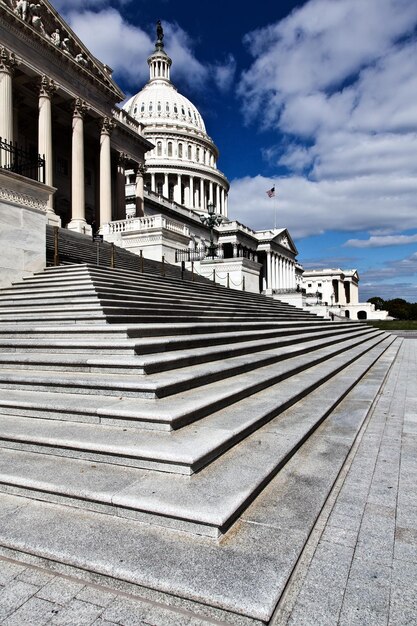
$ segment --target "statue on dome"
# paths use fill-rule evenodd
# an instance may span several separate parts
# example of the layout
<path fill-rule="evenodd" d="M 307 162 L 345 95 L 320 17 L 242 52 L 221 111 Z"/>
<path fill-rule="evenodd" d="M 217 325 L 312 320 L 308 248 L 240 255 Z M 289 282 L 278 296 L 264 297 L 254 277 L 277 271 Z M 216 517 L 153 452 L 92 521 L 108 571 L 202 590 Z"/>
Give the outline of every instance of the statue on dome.
<path fill-rule="evenodd" d="M 156 26 L 157 43 L 162 43 L 164 37 L 164 33 L 162 25 L 160 20 L 158 20 Z"/>

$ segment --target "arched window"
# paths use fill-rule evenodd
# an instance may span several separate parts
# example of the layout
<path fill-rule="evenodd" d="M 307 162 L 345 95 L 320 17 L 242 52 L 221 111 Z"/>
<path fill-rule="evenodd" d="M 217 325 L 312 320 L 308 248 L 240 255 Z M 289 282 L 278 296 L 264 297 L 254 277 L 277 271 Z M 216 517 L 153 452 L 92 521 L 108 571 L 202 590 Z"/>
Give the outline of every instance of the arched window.
<path fill-rule="evenodd" d="M 153 104 L 151 101 L 149 104 L 149 109 L 148 107 L 149 112 L 152 112 L 153 108 Z"/>
<path fill-rule="evenodd" d="M 157 143 L 157 156 L 162 156 L 162 143 L 163 142 L 159 141 Z"/>
<path fill-rule="evenodd" d="M 134 106 L 133 115 L 136 115 L 137 111 L 137 105 Z"/>
<path fill-rule="evenodd" d="M 161 112 L 162 108 L 161 106 L 161 102 L 158 102 L 157 105 L 157 111 L 160 112 Z"/>
<path fill-rule="evenodd" d="M 168 114 L 170 110 L 169 103 L 170 102 L 166 102 L 166 111 Z"/>
<path fill-rule="evenodd" d="M 183 106 L 181 108 L 181 112 L 184 117 L 185 115 L 185 110 Z"/>
<path fill-rule="evenodd" d="M 358 311 L 357 316 L 358 320 L 365 320 L 367 319 L 367 315 L 366 311 L 362 310 L 360 311 Z"/>
<path fill-rule="evenodd" d="M 177 104 L 174 104 L 174 113 L 177 114 L 178 112 Z"/>
<path fill-rule="evenodd" d="M 196 161 L 199 162 L 200 158 L 200 149 L 198 146 L 196 149 Z"/>
<path fill-rule="evenodd" d="M 192 146 L 190 145 L 188 145 L 188 159 L 191 160 L 192 160 Z"/>
<path fill-rule="evenodd" d="M 178 156 L 181 160 L 183 157 L 183 147 L 182 143 L 179 143 L 178 146 Z"/>
<path fill-rule="evenodd" d="M 142 114 L 145 110 L 145 105 L 143 102 L 141 105 L 141 109 L 140 110 Z"/>
<path fill-rule="evenodd" d="M 170 140 L 168 143 L 168 157 L 172 157 L 172 143 Z"/>

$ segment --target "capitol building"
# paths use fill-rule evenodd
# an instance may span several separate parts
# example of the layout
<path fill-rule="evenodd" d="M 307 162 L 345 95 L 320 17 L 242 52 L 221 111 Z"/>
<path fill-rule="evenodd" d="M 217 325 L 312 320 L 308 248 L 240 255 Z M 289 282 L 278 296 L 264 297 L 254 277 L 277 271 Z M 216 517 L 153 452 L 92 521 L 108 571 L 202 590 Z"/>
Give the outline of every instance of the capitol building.
<path fill-rule="evenodd" d="M 143 89 L 125 104 L 124 110 L 144 127 L 144 135 L 155 147 L 146 153 L 146 172 L 144 180 L 147 189 L 184 207 L 202 212 L 207 211 L 208 204 L 214 204 L 221 215 L 227 216 L 227 196 L 229 189 L 229 184 L 224 174 L 217 169 L 218 150 L 212 139 L 207 134 L 204 122 L 198 110 L 186 97 L 179 93 L 170 79 L 171 60 L 165 51 L 162 39 L 157 39 L 154 53 L 148 58 L 150 79 Z"/>
<path fill-rule="evenodd" d="M 125 95 L 113 78 L 111 69 L 94 56 L 47 0 L 36 4 L 13 0 L 0 0 L 0 228 L 8 251 L 0 256 L 0 286 L 45 267 L 45 223 L 89 236 L 96 231 L 105 240 L 145 258 L 182 266 L 230 288 L 260 293 L 300 306 L 306 305 L 304 291 L 310 291 L 316 305 L 321 286 L 303 282 L 303 268 L 297 261 L 297 248 L 286 228 L 256 230 L 228 217 L 229 181 L 217 166 L 219 150 L 208 134 L 202 116 L 192 102 L 178 91 L 171 79 L 172 61 L 165 49 L 163 27 L 157 23 L 155 49 L 148 59 L 149 81 L 121 107 Z M 335 291 L 338 284 L 342 295 L 347 284 L 345 274 L 339 269 L 339 278 L 333 280 L 330 295 L 323 292 L 321 304 L 339 306 L 350 304 L 352 316 L 356 317 L 357 295 L 352 289 L 352 302 L 338 302 Z"/>

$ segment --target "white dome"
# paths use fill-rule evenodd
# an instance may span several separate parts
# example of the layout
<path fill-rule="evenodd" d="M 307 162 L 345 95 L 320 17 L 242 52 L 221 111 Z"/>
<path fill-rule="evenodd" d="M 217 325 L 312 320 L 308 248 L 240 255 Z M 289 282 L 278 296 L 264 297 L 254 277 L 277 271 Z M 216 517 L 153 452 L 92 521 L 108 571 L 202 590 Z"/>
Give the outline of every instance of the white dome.
<path fill-rule="evenodd" d="M 153 122 L 164 125 L 180 126 L 206 133 L 205 125 L 201 116 L 197 109 L 185 96 L 181 95 L 171 83 L 165 80 L 158 80 L 153 79 L 137 94 L 130 99 L 123 107 L 133 118 L 147 126 Z"/>

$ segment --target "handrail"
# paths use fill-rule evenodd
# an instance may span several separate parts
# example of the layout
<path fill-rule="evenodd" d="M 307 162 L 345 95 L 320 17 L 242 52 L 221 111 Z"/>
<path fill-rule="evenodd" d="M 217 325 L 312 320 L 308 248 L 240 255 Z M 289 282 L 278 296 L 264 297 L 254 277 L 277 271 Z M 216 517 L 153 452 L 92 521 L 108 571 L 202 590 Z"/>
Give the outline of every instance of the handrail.
<path fill-rule="evenodd" d="M 27 151 L 18 146 L 16 142 L 8 141 L 0 137 L 0 168 L 22 175 L 33 180 L 45 183 L 45 158 L 40 156 L 37 152 Z"/>

